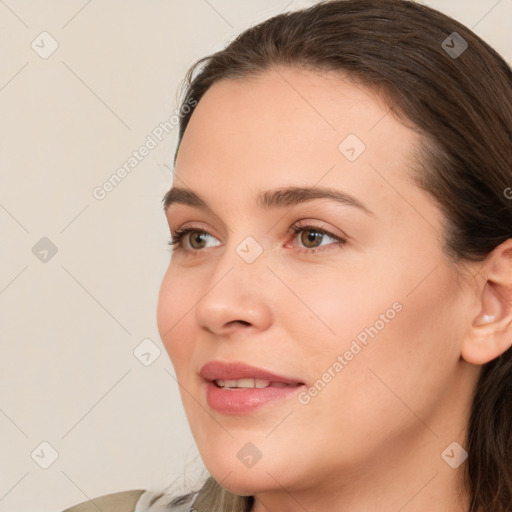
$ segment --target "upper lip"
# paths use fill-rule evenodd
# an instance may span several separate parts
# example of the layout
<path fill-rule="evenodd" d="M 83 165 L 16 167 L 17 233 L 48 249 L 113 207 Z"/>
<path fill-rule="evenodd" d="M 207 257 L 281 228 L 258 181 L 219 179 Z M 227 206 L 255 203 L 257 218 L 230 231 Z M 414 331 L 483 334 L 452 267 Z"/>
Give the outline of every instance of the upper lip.
<path fill-rule="evenodd" d="M 209 381 L 222 380 L 235 380 L 249 378 L 267 380 L 271 382 L 280 382 L 291 385 L 304 384 L 299 379 L 291 378 L 276 374 L 267 370 L 246 364 L 242 362 L 233 362 L 211 361 L 203 366 L 200 371 L 200 376 Z"/>

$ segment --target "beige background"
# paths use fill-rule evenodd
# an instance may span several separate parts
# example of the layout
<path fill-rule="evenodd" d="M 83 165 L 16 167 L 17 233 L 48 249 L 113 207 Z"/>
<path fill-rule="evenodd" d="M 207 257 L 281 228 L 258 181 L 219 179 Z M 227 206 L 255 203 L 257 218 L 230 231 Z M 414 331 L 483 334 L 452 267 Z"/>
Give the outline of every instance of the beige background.
<path fill-rule="evenodd" d="M 176 94 L 186 70 L 196 59 L 218 49 L 246 27 L 281 11 L 315 3 L 302 1 L 264 0 L 42 1 L 0 0 L 0 152 L 1 156 L 0 193 L 0 334 L 2 342 L 0 382 L 0 512 L 55 512 L 92 497 L 133 488 L 159 488 L 178 478 L 179 484 L 193 484 L 203 470 L 186 421 L 173 371 L 155 327 L 158 288 L 169 260 L 168 229 L 161 208 L 161 197 L 172 184 L 170 165 L 178 128 L 173 129 L 159 142 L 155 137 L 160 123 L 169 120 L 176 107 Z M 512 58 L 511 28 L 512 0 L 434 0 L 424 2 L 462 21 L 495 47 L 509 62 Z M 92 194 L 147 141 L 148 134 L 159 144 L 101 201 Z M 53 255 L 47 241 L 39 242 L 45 236 L 58 251 Z M 49 56 L 45 54 L 58 42 L 58 49 Z"/>

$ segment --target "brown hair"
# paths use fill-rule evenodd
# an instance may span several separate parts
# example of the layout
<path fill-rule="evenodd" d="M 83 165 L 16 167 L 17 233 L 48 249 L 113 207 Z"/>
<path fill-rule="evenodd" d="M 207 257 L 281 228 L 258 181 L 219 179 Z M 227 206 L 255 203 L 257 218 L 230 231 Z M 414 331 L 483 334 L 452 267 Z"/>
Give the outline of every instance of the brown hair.
<path fill-rule="evenodd" d="M 348 75 L 383 99 L 395 116 L 422 135 L 413 175 L 419 187 L 428 192 L 444 213 L 444 249 L 453 262 L 482 261 L 494 248 L 512 236 L 512 205 L 505 192 L 512 182 L 512 71 L 503 58 L 467 27 L 436 10 L 409 0 L 326 0 L 306 9 L 278 15 L 244 31 L 223 50 L 198 60 L 187 73 L 182 106 L 196 104 L 212 84 L 222 79 L 241 79 L 262 74 L 276 66 L 289 66 L 314 70 L 339 71 Z M 464 476 L 471 493 L 471 512 L 509 512 L 512 507 L 512 348 L 484 365 L 474 394 L 466 445 L 468 453 Z M 255 498 L 232 495 L 210 476 L 200 491 L 194 507 L 197 511 L 220 512 L 248 512 Z M 178 148 L 194 109 L 188 108 L 180 119 Z M 175 503 L 183 502 L 189 495 L 176 498 Z"/>

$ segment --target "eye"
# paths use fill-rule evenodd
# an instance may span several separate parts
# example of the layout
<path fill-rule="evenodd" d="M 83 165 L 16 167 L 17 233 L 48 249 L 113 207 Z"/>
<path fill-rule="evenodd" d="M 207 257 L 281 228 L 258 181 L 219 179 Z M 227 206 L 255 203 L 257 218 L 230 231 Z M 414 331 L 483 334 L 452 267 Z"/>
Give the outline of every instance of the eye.
<path fill-rule="evenodd" d="M 202 249 L 205 247 L 194 247 L 193 243 L 199 242 L 197 240 L 201 238 L 204 240 L 205 237 L 211 236 L 208 232 L 194 227 L 188 227 L 186 228 L 180 228 L 175 231 L 168 243 L 171 246 L 181 249 L 185 250 L 187 252 L 198 252 L 195 250 L 190 251 L 188 248 L 184 248 L 184 240 L 187 235 L 193 233 L 197 234 L 192 239 L 194 242 L 190 245 L 195 249 Z M 186 239 L 190 242 L 191 238 Z"/>
<path fill-rule="evenodd" d="M 301 243 L 305 245 L 306 249 L 298 249 L 302 252 L 317 252 L 325 250 L 324 248 L 318 250 L 317 247 L 323 247 L 326 245 L 342 245 L 346 243 L 346 240 L 332 233 L 325 229 L 315 225 L 294 225 L 291 229 L 297 236 L 299 233 L 303 233 L 299 238 Z M 322 242 L 325 238 L 327 237 L 337 241 L 339 244 L 333 244 L 315 245 L 318 241 Z M 311 236 L 311 233 L 316 233 L 316 235 Z"/>
<path fill-rule="evenodd" d="M 325 245 L 342 245 L 346 243 L 346 240 L 316 225 L 293 225 L 290 230 L 295 236 L 302 232 L 304 234 L 299 237 L 301 243 L 306 247 L 297 249 L 301 252 L 311 253 L 323 251 Z M 207 237 L 214 237 L 206 231 L 194 227 L 178 228 L 168 242 L 169 245 L 187 253 L 198 253 L 206 247 L 201 244 L 207 240 Z M 325 237 L 331 238 L 339 243 L 321 244 Z M 184 240 L 187 240 L 192 249 L 185 247 Z M 192 237 L 187 236 L 192 233 L 196 235 Z M 312 236 L 311 233 L 317 233 Z"/>

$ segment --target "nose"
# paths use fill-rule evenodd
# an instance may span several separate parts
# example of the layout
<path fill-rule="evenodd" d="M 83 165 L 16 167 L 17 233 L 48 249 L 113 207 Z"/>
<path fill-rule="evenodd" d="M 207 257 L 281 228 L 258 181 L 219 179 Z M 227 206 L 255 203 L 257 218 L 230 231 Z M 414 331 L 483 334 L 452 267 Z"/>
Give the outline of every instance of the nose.
<path fill-rule="evenodd" d="M 233 332 L 252 328 L 258 331 L 267 329 L 272 324 L 272 300 L 271 281 L 273 276 L 266 266 L 265 258 L 263 254 L 255 261 L 249 263 L 242 258 L 233 247 L 226 247 L 224 254 L 220 257 L 214 271 L 201 292 L 201 298 L 195 305 L 195 316 L 198 326 L 202 329 L 218 335 L 227 335 Z"/>

